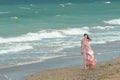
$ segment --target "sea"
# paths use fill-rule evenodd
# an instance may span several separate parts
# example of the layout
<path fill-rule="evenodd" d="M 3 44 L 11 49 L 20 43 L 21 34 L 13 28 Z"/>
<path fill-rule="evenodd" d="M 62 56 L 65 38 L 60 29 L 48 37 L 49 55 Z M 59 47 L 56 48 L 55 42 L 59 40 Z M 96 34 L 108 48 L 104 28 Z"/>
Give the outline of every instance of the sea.
<path fill-rule="evenodd" d="M 42 62 L 52 59 L 57 58 L 64 57 L 81 56 L 80 51 L 81 39 L 83 38 L 83 34 L 86 33 L 90 36 L 92 40 L 90 43 L 92 46 L 97 45 L 107 44 L 111 42 L 113 42 L 120 41 L 120 1 L 118 0 L 0 0 L 0 68 L 10 67 L 13 66 L 17 66 L 35 63 Z M 117 56 L 120 56 L 120 53 L 113 54 L 109 53 L 114 50 L 110 50 L 102 52 L 103 53 L 98 52 L 100 48 L 94 53 L 99 60 L 97 61 L 103 61 L 107 58 L 102 56 L 107 55 L 111 55 L 110 59 Z M 117 48 L 116 52 L 120 50 L 118 49 Z M 95 46 L 93 50 L 97 49 L 95 48 Z M 105 46 L 103 47 L 107 47 L 109 46 Z"/>

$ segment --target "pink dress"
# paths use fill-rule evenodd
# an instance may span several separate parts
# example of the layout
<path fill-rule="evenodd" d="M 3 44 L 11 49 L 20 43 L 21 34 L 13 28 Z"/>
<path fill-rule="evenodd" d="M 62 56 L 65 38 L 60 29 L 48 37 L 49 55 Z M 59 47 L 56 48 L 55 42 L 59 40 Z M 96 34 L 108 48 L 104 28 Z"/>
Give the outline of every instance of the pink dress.
<path fill-rule="evenodd" d="M 86 39 L 82 39 L 81 44 L 81 54 L 83 55 L 85 64 L 87 66 L 91 66 L 91 68 L 94 68 L 96 63 L 96 59 L 94 57 L 94 53 L 91 47 L 90 46 L 89 41 Z"/>

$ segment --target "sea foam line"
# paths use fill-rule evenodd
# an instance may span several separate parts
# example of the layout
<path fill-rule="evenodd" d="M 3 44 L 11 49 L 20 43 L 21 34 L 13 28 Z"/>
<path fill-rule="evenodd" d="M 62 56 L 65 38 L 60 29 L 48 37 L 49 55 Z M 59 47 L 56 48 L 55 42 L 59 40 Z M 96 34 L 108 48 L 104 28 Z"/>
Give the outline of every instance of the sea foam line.
<path fill-rule="evenodd" d="M 89 33 L 89 31 L 84 29 L 77 28 L 73 28 L 71 29 L 57 30 L 42 30 L 38 32 L 34 33 L 29 32 L 29 33 L 19 36 L 7 38 L 0 37 L 0 43 L 4 43 L 17 42 L 23 42 L 32 41 L 41 40 L 45 38 L 64 38 L 68 36 L 74 35 L 78 35 L 86 33 Z"/>
<path fill-rule="evenodd" d="M 70 2 L 67 3 L 59 4 L 61 7 L 69 6 L 73 4 Z"/>
<path fill-rule="evenodd" d="M 72 28 L 74 29 L 61 30 L 61 32 L 65 35 L 78 35 L 86 33 L 91 33 L 87 30 L 86 30 L 79 28 Z"/>
<path fill-rule="evenodd" d="M 113 29 L 115 27 L 111 26 L 96 26 L 92 28 L 95 29 L 102 29 L 100 30 L 109 29 Z"/>
<path fill-rule="evenodd" d="M 39 58 L 35 60 L 33 58 L 33 61 L 23 62 L 22 62 L 15 64 L 7 66 L 0 67 L 0 69 L 5 68 L 11 67 L 24 65 L 37 63 L 42 62 L 46 60 L 55 58 L 65 56 L 67 55 L 56 55 L 54 56 L 49 56 L 39 57 Z"/>
<path fill-rule="evenodd" d="M 14 46 L 11 46 L 6 49 L 0 50 L 0 54 L 11 53 L 19 52 L 22 51 L 30 49 L 33 49 L 33 47 L 28 45 L 18 45 Z"/>
<path fill-rule="evenodd" d="M 11 17 L 11 19 L 18 19 L 18 17 L 14 16 L 15 17 Z"/>
<path fill-rule="evenodd" d="M 106 4 L 110 4 L 112 2 L 108 1 L 106 2 L 104 3 Z"/>
<path fill-rule="evenodd" d="M 55 58 L 65 56 L 67 55 L 56 55 L 54 56 L 49 56 L 39 57 L 39 59 L 37 60 L 32 61 L 28 62 L 22 62 L 17 64 L 17 66 L 28 64 L 30 64 L 42 62 L 46 60 Z"/>
<path fill-rule="evenodd" d="M 120 18 L 118 19 L 114 19 L 106 21 L 104 21 L 104 23 L 116 25 L 120 25 Z"/>
<path fill-rule="evenodd" d="M 39 32 L 37 33 L 28 33 L 24 35 L 18 36 L 16 37 L 4 38 L 1 37 L 0 39 L 0 43 L 4 43 L 15 42 L 22 42 L 31 41 L 40 40 L 44 38 L 57 38 L 66 37 L 64 36 L 58 32 Z"/>

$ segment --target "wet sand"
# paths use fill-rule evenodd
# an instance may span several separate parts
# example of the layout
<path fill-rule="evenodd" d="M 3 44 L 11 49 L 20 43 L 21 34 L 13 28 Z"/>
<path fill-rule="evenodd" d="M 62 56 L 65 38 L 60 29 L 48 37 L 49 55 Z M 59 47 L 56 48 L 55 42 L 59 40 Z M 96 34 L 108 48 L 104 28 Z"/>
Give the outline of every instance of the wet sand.
<path fill-rule="evenodd" d="M 34 74 L 27 77 L 26 80 L 119 80 L 120 78 L 120 57 L 115 59 L 114 59 L 110 61 L 106 62 L 97 63 L 96 68 L 91 70 L 92 69 L 84 70 L 83 67 L 79 66 L 75 67 L 68 67 L 56 69 L 49 70 Z"/>

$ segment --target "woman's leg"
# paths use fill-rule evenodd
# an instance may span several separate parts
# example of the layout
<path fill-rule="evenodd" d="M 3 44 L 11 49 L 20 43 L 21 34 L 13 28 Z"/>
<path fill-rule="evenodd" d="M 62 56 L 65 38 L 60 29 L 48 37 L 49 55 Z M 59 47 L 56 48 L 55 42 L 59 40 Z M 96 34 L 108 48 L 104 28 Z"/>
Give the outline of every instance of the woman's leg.
<path fill-rule="evenodd" d="M 86 54 L 84 52 L 83 56 L 84 68 L 85 69 L 87 69 L 87 65 L 86 58 Z"/>
<path fill-rule="evenodd" d="M 85 57 L 84 60 L 84 69 L 88 69 L 89 67 L 89 63 L 87 59 Z"/>

